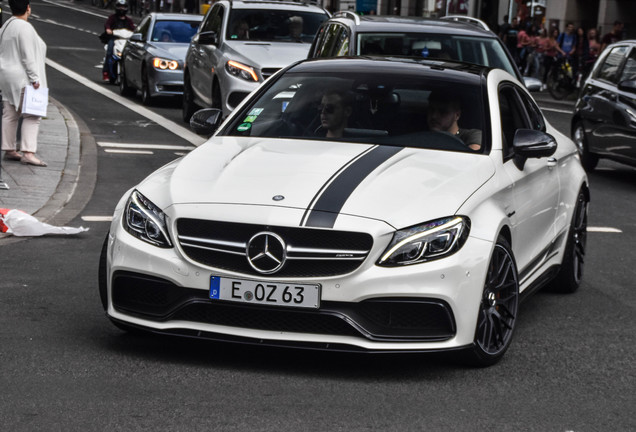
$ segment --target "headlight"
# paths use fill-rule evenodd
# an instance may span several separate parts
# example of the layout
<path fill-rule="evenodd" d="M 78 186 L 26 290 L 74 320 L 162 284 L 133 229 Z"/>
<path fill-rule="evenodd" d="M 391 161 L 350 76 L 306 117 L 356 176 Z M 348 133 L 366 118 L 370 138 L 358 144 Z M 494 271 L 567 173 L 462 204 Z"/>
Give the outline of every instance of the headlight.
<path fill-rule="evenodd" d="M 258 82 L 258 78 L 253 68 L 232 60 L 231 60 L 226 63 L 226 70 L 231 74 L 235 76 L 239 77 L 248 81 L 253 81 Z"/>
<path fill-rule="evenodd" d="M 449 255 L 460 249 L 466 241 L 470 228 L 470 219 L 460 216 L 453 216 L 396 231 L 391 242 L 376 265 L 390 267 L 414 264 L 441 258 Z"/>
<path fill-rule="evenodd" d="M 174 60 L 171 60 L 155 57 L 152 64 L 155 69 L 164 70 L 168 69 L 170 70 L 174 70 L 179 69 L 179 65 L 178 61 Z"/>
<path fill-rule="evenodd" d="M 162 210 L 161 210 L 135 189 L 129 198 L 125 209 L 123 225 L 127 232 L 139 239 L 159 247 L 166 248 L 172 247 L 166 227 L 166 217 Z"/>

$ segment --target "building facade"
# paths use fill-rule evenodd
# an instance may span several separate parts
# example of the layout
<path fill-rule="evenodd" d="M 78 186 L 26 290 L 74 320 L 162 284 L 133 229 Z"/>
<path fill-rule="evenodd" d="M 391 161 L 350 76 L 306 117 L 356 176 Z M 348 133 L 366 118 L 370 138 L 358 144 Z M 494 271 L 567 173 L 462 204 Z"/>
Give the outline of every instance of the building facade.
<path fill-rule="evenodd" d="M 624 38 L 636 38 L 636 0 L 323 0 L 323 5 L 331 11 L 350 10 L 363 14 L 374 13 L 381 15 L 391 15 L 437 17 L 453 14 L 466 15 L 481 18 L 495 31 L 507 15 L 524 19 L 529 17 L 536 23 L 546 27 L 555 26 L 562 32 L 567 22 L 572 22 L 576 27 L 581 26 L 586 29 L 597 27 L 601 36 L 612 30 L 614 21 L 619 20 L 624 23 Z"/>

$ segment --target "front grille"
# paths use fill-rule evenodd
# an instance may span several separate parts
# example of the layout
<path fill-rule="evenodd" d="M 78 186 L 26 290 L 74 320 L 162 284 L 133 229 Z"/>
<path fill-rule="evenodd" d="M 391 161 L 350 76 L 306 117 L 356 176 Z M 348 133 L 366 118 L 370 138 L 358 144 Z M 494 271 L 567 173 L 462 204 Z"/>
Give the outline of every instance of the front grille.
<path fill-rule="evenodd" d="M 378 341 L 436 341 L 449 339 L 456 333 L 454 319 L 449 306 L 444 302 L 434 299 L 383 298 L 367 300 L 357 303 L 323 301 L 319 309 L 289 309 L 210 300 L 206 291 L 180 287 L 165 280 L 129 272 L 118 271 L 113 276 L 112 297 L 115 310 L 155 322 L 177 320 L 259 330 L 360 337 Z"/>
<path fill-rule="evenodd" d="M 279 70 L 281 68 L 265 68 L 261 70 L 262 75 L 264 79 L 265 80 L 266 80 Z"/>
<path fill-rule="evenodd" d="M 287 259 L 285 265 L 275 273 L 275 277 L 320 277 L 340 275 L 352 272 L 358 268 L 367 256 L 373 244 L 372 236 L 365 233 L 325 230 L 311 228 L 268 226 L 252 224 L 245 224 L 181 218 L 177 220 L 177 237 L 184 252 L 190 259 L 208 266 L 249 275 L 262 275 L 249 264 L 246 253 L 247 244 L 255 234 L 262 232 L 273 232 L 285 241 Z"/>

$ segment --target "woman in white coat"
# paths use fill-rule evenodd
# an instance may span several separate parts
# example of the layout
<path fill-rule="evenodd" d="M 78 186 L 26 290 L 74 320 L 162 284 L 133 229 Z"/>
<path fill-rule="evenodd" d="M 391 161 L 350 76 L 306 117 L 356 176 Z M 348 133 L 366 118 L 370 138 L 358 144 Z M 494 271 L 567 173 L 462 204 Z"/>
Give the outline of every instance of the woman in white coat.
<path fill-rule="evenodd" d="M 29 0 L 9 0 L 12 16 L 3 25 L 0 29 L 0 89 L 2 93 L 3 104 L 2 127 L 2 149 L 5 153 L 3 159 L 20 161 L 24 164 L 39 166 L 47 165 L 35 156 L 37 149 L 37 138 L 41 117 L 26 114 L 22 115 L 21 144 L 22 156 L 17 151 L 16 136 L 23 92 L 25 87 L 30 84 L 35 88 L 47 87 L 45 69 L 46 45 L 32 26 L 27 20 L 31 13 L 31 8 Z"/>

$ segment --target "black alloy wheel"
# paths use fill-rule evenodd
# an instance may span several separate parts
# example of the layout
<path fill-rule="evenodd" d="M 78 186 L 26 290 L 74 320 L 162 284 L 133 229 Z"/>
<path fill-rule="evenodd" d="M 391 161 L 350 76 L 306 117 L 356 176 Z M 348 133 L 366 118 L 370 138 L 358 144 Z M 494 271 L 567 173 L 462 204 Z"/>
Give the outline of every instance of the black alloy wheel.
<path fill-rule="evenodd" d="M 519 284 L 516 264 L 508 241 L 501 236 L 497 241 L 489 265 L 478 315 L 475 337 L 472 348 L 468 350 L 466 357 L 468 363 L 473 366 L 483 367 L 493 365 L 501 359 L 511 343 L 517 317 L 519 298 Z"/>
<path fill-rule="evenodd" d="M 577 196 L 577 200 L 568 234 L 564 253 L 564 257 L 558 275 L 550 283 L 548 287 L 550 291 L 562 293 L 573 293 L 578 290 L 583 276 L 585 260 L 585 255 L 587 239 L 587 217 L 589 200 L 587 194 L 582 189 Z"/>
<path fill-rule="evenodd" d="M 190 119 L 194 113 L 198 109 L 193 99 L 193 89 L 192 91 L 189 75 L 188 73 L 184 73 L 184 83 L 182 101 L 182 118 L 184 122 L 189 123 Z"/>
<path fill-rule="evenodd" d="M 109 234 L 107 233 L 102 247 L 99 261 L 98 272 L 98 283 L 100 299 L 104 310 L 107 310 L 107 254 Z"/>
<path fill-rule="evenodd" d="M 589 149 L 583 124 L 581 122 L 577 122 L 574 128 L 573 133 L 573 140 L 577 147 L 580 157 L 583 168 L 587 171 L 593 171 L 597 165 L 599 160 L 598 156 L 594 154 L 589 152 Z"/>
<path fill-rule="evenodd" d="M 150 90 L 149 78 L 148 77 L 147 70 L 144 68 L 142 72 L 142 104 L 146 106 L 150 106 L 152 103 L 152 98 Z"/>
<path fill-rule="evenodd" d="M 212 97 L 212 108 L 216 108 L 222 110 L 222 95 L 219 83 L 215 80 L 213 84 Z"/>

